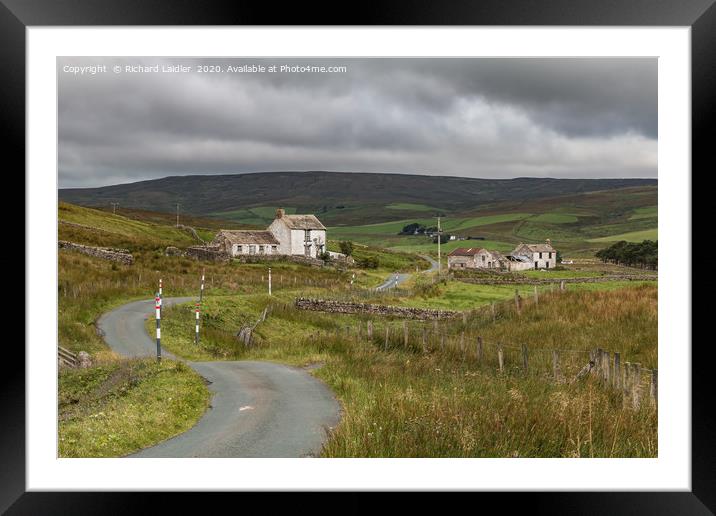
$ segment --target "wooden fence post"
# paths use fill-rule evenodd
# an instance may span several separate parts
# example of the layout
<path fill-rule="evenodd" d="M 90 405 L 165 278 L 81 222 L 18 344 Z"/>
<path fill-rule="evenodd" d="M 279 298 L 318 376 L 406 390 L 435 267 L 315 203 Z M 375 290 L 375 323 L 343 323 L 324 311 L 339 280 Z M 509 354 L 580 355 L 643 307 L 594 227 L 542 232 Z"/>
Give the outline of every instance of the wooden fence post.
<path fill-rule="evenodd" d="M 603 363 L 602 365 L 603 357 L 603 351 L 601 348 L 597 348 L 595 356 L 595 370 L 600 383 L 603 382 Z"/>
<path fill-rule="evenodd" d="M 385 339 L 384 348 L 386 351 L 388 347 L 389 335 L 389 326 L 386 325 L 385 334 Z"/>
<path fill-rule="evenodd" d="M 538 305 L 539 300 L 538 291 L 537 285 L 534 285 L 534 297 L 535 305 Z"/>
<path fill-rule="evenodd" d="M 403 321 L 403 327 L 404 347 L 408 348 L 409 335 L 407 323 L 406 321 Z"/>
<path fill-rule="evenodd" d="M 367 323 L 367 333 L 368 339 L 372 339 L 373 335 L 373 328 L 372 321 L 369 320 Z"/>
<path fill-rule="evenodd" d="M 464 361 L 465 355 L 465 336 L 464 331 L 463 331 L 460 336 L 460 350 Z"/>
<path fill-rule="evenodd" d="M 502 373 L 504 369 L 504 356 L 503 349 L 501 344 L 498 344 L 498 357 L 499 371 Z"/>
<path fill-rule="evenodd" d="M 651 373 L 650 386 L 650 400 L 653 407 L 658 407 L 658 373 L 657 369 L 653 369 Z"/>
<path fill-rule="evenodd" d="M 552 353 L 552 359 L 553 377 L 555 382 L 559 381 L 560 374 L 559 369 L 559 354 L 557 350 L 553 350 Z"/>
<path fill-rule="evenodd" d="M 641 367 L 639 363 L 633 363 L 632 366 L 633 371 L 632 378 L 632 406 L 634 410 L 638 410 L 640 408 L 641 382 Z"/>
<path fill-rule="evenodd" d="M 466 312 L 462 312 L 462 321 L 465 326 L 467 323 L 467 314 Z"/>
<path fill-rule="evenodd" d="M 441 334 L 440 342 L 440 346 L 441 350 L 444 350 L 445 348 L 445 335 L 443 334 Z"/>
<path fill-rule="evenodd" d="M 476 357 L 478 362 L 480 362 L 482 358 L 483 342 L 483 340 L 481 336 L 477 336 L 477 342 Z"/>
<path fill-rule="evenodd" d="M 521 312 L 521 300 L 518 289 L 515 289 L 515 300 L 516 310 L 518 314 L 518 316 Z"/>
<path fill-rule="evenodd" d="M 561 280 L 560 283 L 560 291 L 564 291 L 565 289 L 565 284 L 564 280 Z"/>
<path fill-rule="evenodd" d="M 613 382 L 613 386 L 617 389 L 621 388 L 621 379 L 622 381 L 621 374 L 620 353 L 615 351 L 614 356 L 614 361 Z"/>
<path fill-rule="evenodd" d="M 603 369 L 604 373 L 604 382 L 606 386 L 611 386 L 611 370 L 610 372 L 611 355 L 609 351 L 604 351 L 604 356 L 602 362 Z"/>
<path fill-rule="evenodd" d="M 631 371 L 631 362 L 625 361 L 623 369 L 622 389 L 623 399 L 623 406 L 626 407 L 629 401 L 631 394 L 631 381 L 630 377 Z"/>
<path fill-rule="evenodd" d="M 491 304 L 492 319 L 494 323 L 496 320 L 496 315 L 495 304 L 494 300 Z"/>
<path fill-rule="evenodd" d="M 526 344 L 522 344 L 521 346 L 522 350 L 522 358 L 524 373 L 527 374 L 528 370 L 528 349 Z"/>
<path fill-rule="evenodd" d="M 427 350 L 427 330 L 424 326 L 423 328 L 422 333 L 422 346 L 423 352 L 426 352 Z"/>

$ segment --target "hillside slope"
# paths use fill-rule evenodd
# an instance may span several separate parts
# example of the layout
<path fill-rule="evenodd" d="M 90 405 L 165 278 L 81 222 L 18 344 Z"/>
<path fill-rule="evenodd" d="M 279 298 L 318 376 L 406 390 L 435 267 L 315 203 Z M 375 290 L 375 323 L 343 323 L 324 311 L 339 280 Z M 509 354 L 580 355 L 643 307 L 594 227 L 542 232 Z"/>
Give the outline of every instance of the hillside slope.
<path fill-rule="evenodd" d="M 183 212 L 199 215 L 219 215 L 225 218 L 233 212 L 253 207 L 282 206 L 320 214 L 329 224 L 348 223 L 368 218 L 373 221 L 389 220 L 400 212 L 441 210 L 448 211 L 474 210 L 488 204 L 503 201 L 519 201 L 570 194 L 637 186 L 654 186 L 658 183 L 652 179 L 577 179 L 521 178 L 506 180 L 396 174 L 349 173 L 311 171 L 307 172 L 273 172 L 227 175 L 209 175 L 177 176 L 98 188 L 73 189 L 59 189 L 59 198 L 64 201 L 87 206 L 107 206 L 114 201 L 125 207 L 158 211 L 173 212 L 178 202 Z M 259 210 L 257 219 L 261 220 L 266 214 Z"/>

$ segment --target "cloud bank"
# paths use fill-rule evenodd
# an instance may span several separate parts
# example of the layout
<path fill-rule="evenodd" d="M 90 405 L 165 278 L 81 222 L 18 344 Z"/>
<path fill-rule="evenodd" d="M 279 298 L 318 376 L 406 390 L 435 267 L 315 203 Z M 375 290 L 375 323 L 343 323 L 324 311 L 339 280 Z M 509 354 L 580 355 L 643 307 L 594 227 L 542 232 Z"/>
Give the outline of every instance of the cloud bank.
<path fill-rule="evenodd" d="M 426 174 L 491 178 L 534 177 L 657 177 L 657 59 L 386 59 L 188 59 L 166 58 L 58 58 L 59 187 L 93 187 L 175 175 L 314 170 Z M 342 73 L 230 72 L 225 69 L 247 65 L 346 67 Z M 192 71 L 185 73 L 125 72 L 127 65 L 168 67 L 185 64 Z M 105 73 L 71 73 L 72 67 L 105 65 Z M 216 66 L 220 72 L 197 72 L 197 66 Z"/>

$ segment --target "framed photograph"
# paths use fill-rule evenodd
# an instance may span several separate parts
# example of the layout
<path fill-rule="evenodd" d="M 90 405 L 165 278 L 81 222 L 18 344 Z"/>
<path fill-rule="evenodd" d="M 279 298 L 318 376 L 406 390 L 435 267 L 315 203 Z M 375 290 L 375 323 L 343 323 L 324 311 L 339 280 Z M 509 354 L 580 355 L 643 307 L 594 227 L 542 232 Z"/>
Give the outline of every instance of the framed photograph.
<path fill-rule="evenodd" d="M 714 453 L 703 381 L 708 360 L 691 342 L 691 169 L 712 162 L 704 133 L 713 123 L 714 8 L 711 1 L 664 4 L 661 11 L 644 1 L 607 9 L 583 3 L 567 12 L 557 3 L 457 4 L 431 9 L 408 6 L 357 14 L 349 27 L 305 14 L 282 26 L 289 14 L 229 11 L 156 3 L 151 10 L 124 4 L 91 5 L 5 1 L 1 9 L 8 142 L 26 169 L 26 327 L 25 372 L 6 375 L 5 411 L 11 421 L 3 434 L 3 508 L 16 513 L 50 511 L 57 498 L 71 496 L 77 512 L 136 507 L 131 497 L 81 495 L 79 491 L 524 491 L 530 510 L 553 513 L 589 506 L 590 512 L 697 513 L 713 511 Z"/>

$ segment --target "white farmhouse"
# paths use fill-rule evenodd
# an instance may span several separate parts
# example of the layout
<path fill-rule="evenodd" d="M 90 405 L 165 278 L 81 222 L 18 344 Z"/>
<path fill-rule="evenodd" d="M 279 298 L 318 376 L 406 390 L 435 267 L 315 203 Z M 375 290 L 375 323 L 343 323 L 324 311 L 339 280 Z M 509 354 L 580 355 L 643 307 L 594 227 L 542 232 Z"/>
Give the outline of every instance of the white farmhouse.
<path fill-rule="evenodd" d="M 317 258 L 326 251 L 326 229 L 314 215 L 287 215 L 283 209 L 277 209 L 276 217 L 266 230 L 220 230 L 211 245 L 219 246 L 221 250 L 230 256 L 253 255 L 293 255 Z"/>
<path fill-rule="evenodd" d="M 326 229 L 314 215 L 287 215 L 283 209 L 278 209 L 274 220 L 267 229 L 280 241 L 279 254 L 290 255 L 296 255 L 317 258 L 326 250 Z"/>
<path fill-rule="evenodd" d="M 511 254 L 511 256 L 522 260 L 530 264 L 530 268 L 539 269 L 547 269 L 556 267 L 556 250 L 552 247 L 550 239 L 547 239 L 545 244 L 519 244 Z"/>

